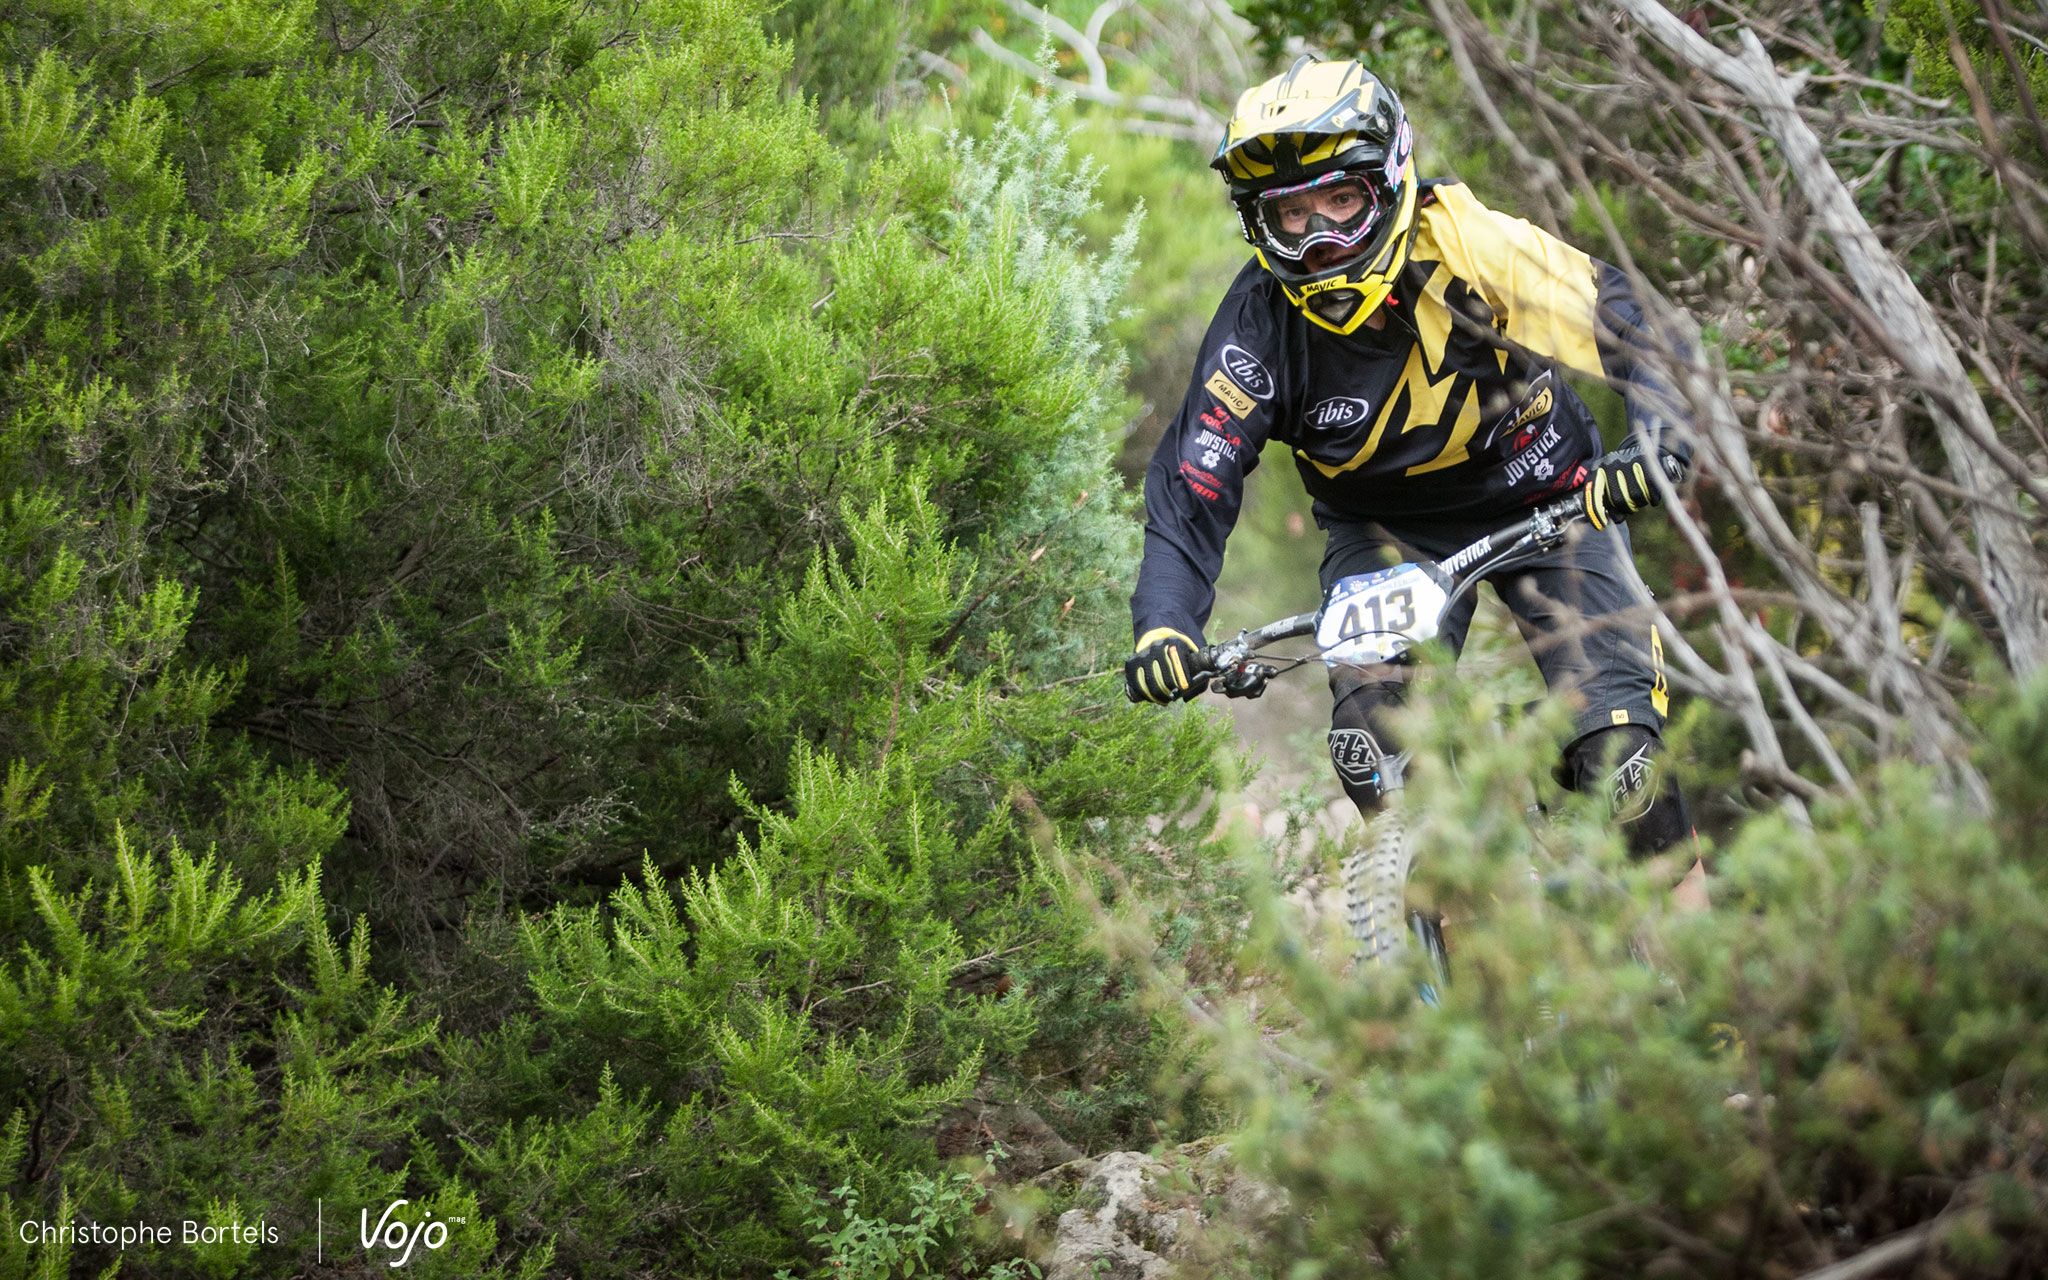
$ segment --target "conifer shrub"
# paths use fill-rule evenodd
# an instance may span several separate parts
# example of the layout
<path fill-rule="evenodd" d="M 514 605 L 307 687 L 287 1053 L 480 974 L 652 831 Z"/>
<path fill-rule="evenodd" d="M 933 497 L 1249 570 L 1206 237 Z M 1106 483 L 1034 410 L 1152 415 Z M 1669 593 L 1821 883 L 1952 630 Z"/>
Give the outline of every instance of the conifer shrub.
<path fill-rule="evenodd" d="M 1981 764 L 1997 780 L 1998 810 L 1975 817 L 1926 770 L 1893 764 L 1866 789 L 1870 806 L 1818 805 L 1808 827 L 1779 812 L 1753 815 L 1712 852 L 1714 909 L 1676 916 L 1664 893 L 1676 873 L 1629 865 L 1595 809 L 1575 798 L 1547 820 L 1527 817 L 1531 777 L 1563 722 L 1540 717 L 1498 731 L 1492 701 L 1455 687 L 1420 705 L 1409 729 L 1424 748 L 1407 793 L 1419 830 L 1414 896 L 1445 912 L 1452 957 L 1439 1008 L 1417 997 L 1428 970 L 1351 971 L 1342 944 L 1306 933 L 1276 897 L 1262 898 L 1256 944 L 1246 954 L 1262 1008 L 1217 1037 L 1245 1159 L 1288 1191 L 1296 1216 L 1261 1247 L 1275 1275 L 1622 1275 L 1801 1274 L 1885 1241 L 1927 1238 L 1946 1275 L 2030 1275 L 2048 1260 L 2048 1188 L 2041 1089 L 2048 987 L 2038 959 L 2048 940 L 2048 884 L 2039 829 L 2048 684 L 1993 716 Z"/>
<path fill-rule="evenodd" d="M 42 866 L 30 867 L 19 882 L 39 919 L 38 942 L 0 964 L 0 1043 L 7 1046 L 10 1109 L 0 1134 L 0 1164 L 11 1176 L 0 1196 L 0 1276 L 58 1276 L 115 1251 L 23 1236 L 29 1223 L 169 1226 L 172 1241 L 134 1239 L 118 1253 L 122 1274 L 240 1274 L 250 1269 L 265 1238 L 274 1257 L 315 1252 L 316 1200 L 355 1205 L 401 1196 L 406 1178 L 380 1159 L 414 1135 L 416 1110 L 434 1086 L 419 1062 L 436 1029 L 405 996 L 369 976 L 369 934 L 362 920 L 345 939 L 329 932 L 317 861 L 280 877 L 274 889 L 255 894 L 211 852 L 197 857 L 174 843 L 161 853 L 139 848 L 117 824 L 103 882 L 65 893 Z M 477 1216 L 457 1231 L 453 1246 L 469 1274 L 492 1274 L 493 1224 Z M 259 1240 L 230 1239 L 187 1248 L 184 1219 L 258 1228 Z M 453 1184 L 437 1197 L 445 1214 L 462 1190 Z M 37 1193 L 55 1185 L 54 1204 Z"/>
<path fill-rule="evenodd" d="M 414 1274 L 763 1275 L 824 1265 L 819 1195 L 896 1240 L 941 1201 L 928 1125 L 976 1088 L 1029 1100 L 1088 1146 L 1131 1145 L 1162 1112 L 1149 1081 L 1187 1058 L 1184 1039 L 1102 955 L 1042 848 L 1084 852 L 1105 867 L 1208 866 L 1198 828 L 1147 822 L 1185 809 L 1216 776 L 1210 721 L 1132 712 L 1112 686 L 1136 534 L 1111 462 L 1120 359 L 1107 340 L 1131 240 L 1091 258 L 1074 229 L 1089 200 L 1049 103 L 1030 103 L 980 140 L 901 127 L 853 205 L 837 202 L 845 162 L 784 82 L 793 56 L 739 0 L 620 6 L 222 4 L 195 16 L 144 2 L 91 10 L 32 4 L 8 20 L 16 58 L 0 94 L 0 1192 L 9 1221 L 263 1221 L 277 1236 L 141 1247 L 0 1244 L 0 1275 L 280 1275 L 360 1246 L 381 1211 L 454 1225 L 405 1263 Z M 951 1224 L 928 1232 L 935 1271 L 967 1246 Z"/>

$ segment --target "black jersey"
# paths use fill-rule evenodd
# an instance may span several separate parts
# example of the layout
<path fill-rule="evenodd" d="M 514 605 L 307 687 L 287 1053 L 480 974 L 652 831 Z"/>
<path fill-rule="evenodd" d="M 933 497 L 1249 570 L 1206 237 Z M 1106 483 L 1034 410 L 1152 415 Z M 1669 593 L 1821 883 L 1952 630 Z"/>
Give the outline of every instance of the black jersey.
<path fill-rule="evenodd" d="M 1410 528 L 1504 517 L 1582 481 L 1603 446 L 1589 409 L 1565 383 L 1558 367 L 1612 379 L 1627 388 L 1631 417 L 1657 433 L 1656 418 L 1675 402 L 1641 359 L 1644 317 L 1624 274 L 1522 221 L 1486 208 L 1461 183 L 1426 183 L 1418 207 L 1410 260 L 1385 303 L 1388 324 L 1342 336 L 1308 321 L 1257 261 L 1248 262 L 1226 294 L 1205 337 L 1187 396 L 1153 456 L 1145 481 L 1145 553 L 1132 603 L 1136 634 L 1166 626 L 1198 638 L 1210 612 L 1226 539 L 1238 516 L 1244 481 L 1269 439 L 1290 447 L 1320 523 L 1372 520 Z"/>

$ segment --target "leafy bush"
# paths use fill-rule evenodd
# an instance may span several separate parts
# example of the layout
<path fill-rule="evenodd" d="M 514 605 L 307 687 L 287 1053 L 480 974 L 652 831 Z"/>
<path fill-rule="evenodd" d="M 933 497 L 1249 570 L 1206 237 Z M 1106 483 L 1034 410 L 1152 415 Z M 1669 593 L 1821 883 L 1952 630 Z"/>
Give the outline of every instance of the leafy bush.
<path fill-rule="evenodd" d="M 2001 781 L 2002 809 L 1991 819 L 1972 817 L 1922 769 L 1892 766 L 1864 812 L 1844 802 L 1817 809 L 1810 829 L 1778 814 L 1748 821 L 1716 853 L 1715 910 L 1674 916 L 1664 896 L 1672 874 L 1627 865 L 1596 812 L 1574 803 L 1552 824 L 1525 819 L 1532 760 L 1544 758 L 1554 725 L 1537 718 L 1493 734 L 1491 703 L 1452 690 L 1410 726 L 1428 754 L 1409 776 L 1421 828 L 1416 893 L 1444 909 L 1452 942 L 1451 979 L 1438 1009 L 1416 998 L 1421 969 L 1349 975 L 1272 900 L 1264 905 L 1259 949 L 1268 1036 L 1314 1071 L 1277 1064 L 1251 1021 L 1224 1039 L 1233 1103 L 1246 1120 L 1242 1150 L 1291 1193 L 1300 1221 L 1267 1247 L 1291 1275 L 1351 1274 L 1380 1265 L 1394 1275 L 1709 1275 L 1811 1268 L 1930 1223 L 1950 1275 L 2030 1274 L 2048 1260 L 2041 1091 L 2048 992 L 2037 958 L 2048 941 L 2048 892 L 2039 829 L 2023 820 L 2041 804 L 2048 683 L 1998 721 L 1984 764 Z M 1575 886 L 1546 895 L 1532 886 L 1532 870 Z"/>
<path fill-rule="evenodd" d="M 196 859 L 174 843 L 161 858 L 135 848 L 117 825 L 106 880 L 66 894 L 40 866 L 22 877 L 45 945 L 0 965 L 0 1042 L 8 1046 L 9 1114 L 0 1143 L 0 1162 L 17 1188 L 56 1184 L 56 1204 L 0 1190 L 0 1276 L 64 1275 L 70 1250 L 25 1245 L 20 1227 L 29 1220 L 165 1223 L 200 1212 L 214 1224 L 263 1222 L 276 1230 L 281 1248 L 311 1252 L 316 1199 L 362 1204 L 396 1196 L 404 1177 L 378 1165 L 379 1149 L 406 1139 L 432 1082 L 412 1063 L 436 1030 L 402 995 L 368 976 L 369 936 L 361 921 L 344 943 L 327 930 L 317 863 L 283 877 L 278 889 L 255 896 L 210 853 Z M 253 1247 L 182 1259 L 177 1247 L 145 1243 L 124 1253 L 124 1271 L 147 1273 L 155 1264 L 225 1276 L 245 1270 Z M 482 1275 L 494 1247 L 490 1222 L 480 1219 L 459 1233 L 453 1248 Z"/>
<path fill-rule="evenodd" d="M 907 1221 L 893 1222 L 861 1216 L 857 1191 L 846 1183 L 816 1201 L 817 1211 L 806 1223 L 819 1229 L 810 1239 L 825 1250 L 824 1270 L 817 1274 L 837 1280 L 882 1280 L 937 1270 L 989 1194 L 973 1173 L 956 1172 L 936 1178 L 913 1176 L 907 1184 L 912 1205 Z M 992 1280 L 1018 1280 L 1040 1274 L 1035 1264 L 1006 1259 L 984 1269 L 969 1263 L 957 1273 Z M 984 1174 L 994 1171 L 993 1153 L 984 1168 Z M 776 1280 L 788 1280 L 788 1272 L 779 1272 Z"/>
<path fill-rule="evenodd" d="M 1125 1143 L 1160 1107 L 1140 1085 L 1181 1050 L 1091 946 L 1062 886 L 1041 873 L 1035 836 L 1114 861 L 1162 854 L 1146 816 L 1183 809 L 1211 778 L 1216 730 L 1201 718 L 1135 715 L 1110 692 L 1135 533 L 1110 461 L 1120 356 L 1104 338 L 1129 256 L 1080 251 L 1087 190 L 1044 103 L 973 142 L 903 127 L 842 206 L 843 159 L 784 85 L 792 60 L 752 4 L 220 6 L 190 21 L 148 2 L 101 11 L 33 4 L 9 19 L 22 60 L 0 89 L 0 759 L 0 1119 L 0 1187 L 10 1219 L 262 1218 L 279 1238 L 120 1252 L 123 1275 L 270 1274 L 302 1266 L 317 1214 L 351 1229 L 396 1200 L 462 1228 L 406 1265 L 433 1274 L 760 1274 L 816 1263 L 815 1196 L 848 1185 L 871 1221 L 911 1222 L 931 1187 L 933 1114 L 979 1085 L 1044 1100 L 1070 1075 L 1119 1085 L 1076 1136 Z M 0 1276 L 102 1268 L 109 1247 L 21 1246 L 11 1234 Z"/>

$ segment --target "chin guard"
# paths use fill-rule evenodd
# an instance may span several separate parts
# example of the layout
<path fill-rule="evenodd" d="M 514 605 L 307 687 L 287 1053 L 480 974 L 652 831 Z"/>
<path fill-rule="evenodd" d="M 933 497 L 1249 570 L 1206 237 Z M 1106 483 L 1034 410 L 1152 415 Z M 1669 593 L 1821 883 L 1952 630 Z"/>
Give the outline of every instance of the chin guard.
<path fill-rule="evenodd" d="M 1357 290 L 1348 288 L 1328 291 L 1311 296 L 1305 304 L 1315 319 L 1340 332 L 1346 332 L 1348 322 L 1361 310 L 1365 295 Z"/>

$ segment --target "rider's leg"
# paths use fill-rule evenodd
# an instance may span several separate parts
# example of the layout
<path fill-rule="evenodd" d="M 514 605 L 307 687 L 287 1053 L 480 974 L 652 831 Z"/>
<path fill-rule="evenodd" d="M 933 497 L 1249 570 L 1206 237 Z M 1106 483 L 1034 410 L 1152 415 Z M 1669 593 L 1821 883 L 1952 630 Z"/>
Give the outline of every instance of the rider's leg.
<path fill-rule="evenodd" d="M 1635 601 L 1626 527 L 1590 532 L 1513 576 L 1502 591 L 1551 689 L 1575 693 L 1580 705 L 1559 772 L 1559 781 L 1574 790 L 1608 793 L 1632 856 L 1648 857 L 1689 842 L 1693 829 L 1684 798 L 1660 757 L 1668 696 L 1661 641 L 1654 624 L 1632 618 Z M 1704 868 L 1695 864 L 1684 897 L 1689 901 L 1703 894 Z"/>
<path fill-rule="evenodd" d="M 1579 738 L 1566 747 L 1559 779 L 1572 791 L 1605 797 L 1626 841 L 1631 857 L 1646 859 L 1691 839 L 1693 828 L 1685 798 L 1662 761 L 1664 745 L 1659 735 L 1646 726 L 1630 724 L 1599 729 Z"/>
<path fill-rule="evenodd" d="M 1389 728 L 1389 713 L 1403 702 L 1409 667 L 1396 665 L 1377 665 L 1366 667 L 1331 667 L 1329 676 L 1334 708 L 1328 747 L 1343 790 L 1368 819 L 1380 810 L 1388 793 L 1400 788 L 1407 755 Z M 1326 522 L 1327 542 L 1319 576 L 1325 596 L 1336 581 L 1347 576 L 1369 573 L 1415 557 L 1442 558 L 1479 536 L 1459 529 L 1427 531 L 1390 530 L 1375 522 Z M 1473 599 L 1468 596 L 1442 622 L 1438 638 L 1456 653 L 1461 646 L 1473 615 Z"/>
<path fill-rule="evenodd" d="M 1689 870 L 1670 893 L 1680 912 L 1703 910 L 1708 906 L 1704 865 L 1697 853 L 1697 841 L 1685 797 L 1661 759 L 1665 749 L 1661 738 L 1647 727 L 1633 724 L 1599 729 L 1574 741 L 1566 748 L 1559 772 L 1560 781 L 1575 793 L 1605 795 L 1632 859 L 1652 859 L 1675 848 L 1693 855 Z"/>
<path fill-rule="evenodd" d="M 1328 741 L 1332 761 L 1344 790 L 1363 815 L 1370 817 L 1380 810 L 1388 793 L 1401 788 L 1406 757 L 1387 726 L 1387 711 L 1401 704 L 1406 692 L 1401 668 L 1377 666 L 1368 668 L 1332 667 L 1329 675 L 1334 704 Z"/>

